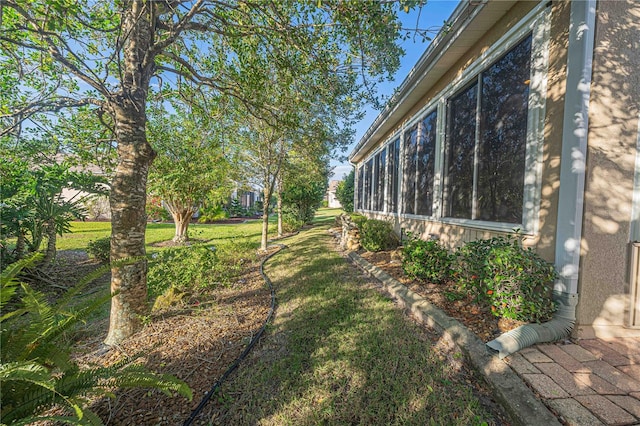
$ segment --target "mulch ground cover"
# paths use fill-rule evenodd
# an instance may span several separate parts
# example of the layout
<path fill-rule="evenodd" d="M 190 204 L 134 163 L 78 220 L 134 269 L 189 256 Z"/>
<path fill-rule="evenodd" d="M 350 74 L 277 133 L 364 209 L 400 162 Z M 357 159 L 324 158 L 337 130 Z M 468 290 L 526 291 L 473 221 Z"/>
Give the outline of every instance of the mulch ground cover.
<path fill-rule="evenodd" d="M 403 271 L 401 258 L 398 251 L 387 251 L 375 252 L 359 251 L 359 255 L 370 263 L 385 271 L 391 276 L 411 290 L 420 295 L 443 311 L 463 324 L 484 342 L 490 341 L 502 334 L 523 324 L 522 322 L 497 317 L 491 313 L 490 309 L 477 304 L 471 297 L 464 297 L 458 300 L 453 300 L 449 295 L 458 292 L 453 281 L 443 284 L 435 284 L 410 278 Z"/>

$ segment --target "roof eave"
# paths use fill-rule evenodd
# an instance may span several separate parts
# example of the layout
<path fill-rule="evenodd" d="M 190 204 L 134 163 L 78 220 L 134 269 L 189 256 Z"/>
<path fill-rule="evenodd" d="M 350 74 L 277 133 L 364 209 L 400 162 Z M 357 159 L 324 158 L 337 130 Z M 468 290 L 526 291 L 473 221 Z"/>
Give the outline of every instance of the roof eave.
<path fill-rule="evenodd" d="M 437 80 L 425 83 L 430 71 L 446 58 L 450 63 L 463 55 L 464 51 L 459 51 L 452 57 L 448 52 L 458 44 L 463 44 L 472 40 L 477 42 L 478 36 L 477 32 L 470 33 L 465 31 L 478 15 L 489 5 L 500 4 L 499 12 L 493 16 L 489 13 L 496 23 L 503 16 L 505 12 L 515 1 L 504 2 L 468 1 L 462 0 L 454 11 L 448 21 L 450 25 L 448 29 L 444 29 L 439 32 L 422 55 L 405 79 L 394 96 L 389 101 L 360 140 L 349 156 L 349 162 L 356 163 L 361 160 L 370 149 L 376 144 L 391 130 L 397 121 L 407 114 L 417 101 L 407 102 L 409 97 L 422 98 Z M 491 24 L 491 20 L 484 20 L 484 27 Z"/>

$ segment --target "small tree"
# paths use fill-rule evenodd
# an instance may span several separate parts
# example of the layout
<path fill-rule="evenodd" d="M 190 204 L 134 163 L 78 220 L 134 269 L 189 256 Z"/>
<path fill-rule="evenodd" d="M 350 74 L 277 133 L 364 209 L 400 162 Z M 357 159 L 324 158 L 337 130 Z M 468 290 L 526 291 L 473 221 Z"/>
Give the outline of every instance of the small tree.
<path fill-rule="evenodd" d="M 149 178 L 149 186 L 151 194 L 160 197 L 173 218 L 175 226 L 174 242 L 181 243 L 188 241 L 188 228 L 193 216 L 205 200 L 217 200 L 225 198 L 232 190 L 231 181 L 228 177 L 229 164 L 223 153 L 220 132 L 216 127 L 215 117 L 199 108 L 174 104 L 175 113 L 169 114 L 161 110 L 155 110 L 149 125 L 149 140 L 158 154 L 150 169 Z"/>
<path fill-rule="evenodd" d="M 345 212 L 350 213 L 354 212 L 354 188 L 355 172 L 353 168 L 350 172 L 345 178 L 345 179 L 339 182 L 336 189 L 336 197 L 341 204 Z"/>
<path fill-rule="evenodd" d="M 300 163 L 290 166 L 283 178 L 282 199 L 283 210 L 294 219 L 302 224 L 309 223 L 312 221 L 316 211 L 321 204 L 327 188 L 328 170 L 326 163 L 319 158 L 314 164 L 310 162 Z"/>

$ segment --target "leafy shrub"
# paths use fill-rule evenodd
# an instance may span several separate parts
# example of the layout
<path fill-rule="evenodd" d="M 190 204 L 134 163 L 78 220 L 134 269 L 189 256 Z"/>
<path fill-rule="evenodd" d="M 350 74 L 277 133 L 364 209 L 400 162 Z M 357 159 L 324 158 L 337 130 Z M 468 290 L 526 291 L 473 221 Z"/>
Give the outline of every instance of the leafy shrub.
<path fill-rule="evenodd" d="M 201 245 L 170 248 L 152 254 L 148 272 L 147 281 L 150 297 L 154 297 L 163 293 L 170 287 L 174 287 L 180 291 L 196 288 L 214 287 L 219 283 L 218 278 L 212 272 L 217 267 L 218 259 L 215 248 Z"/>
<path fill-rule="evenodd" d="M 110 237 L 104 237 L 98 239 L 89 241 L 87 245 L 87 252 L 89 256 L 103 263 L 108 263 L 110 259 Z"/>
<path fill-rule="evenodd" d="M 349 215 L 349 216 L 353 222 L 357 225 L 357 227 L 361 229 L 362 225 L 367 221 L 367 217 L 364 216 L 360 214 L 354 213 L 353 213 Z"/>
<path fill-rule="evenodd" d="M 288 233 L 297 231 L 301 229 L 304 224 L 304 220 L 301 216 L 299 211 L 297 207 L 293 205 L 283 205 L 282 210 L 283 232 Z"/>
<path fill-rule="evenodd" d="M 494 247 L 490 250 L 485 268 L 485 285 L 491 301 L 493 313 L 497 316 L 530 322 L 541 322 L 549 319 L 555 310 L 555 305 L 552 299 L 552 285 L 557 276 L 554 266 L 540 257 L 530 248 L 525 249 L 516 243 L 510 246 Z"/>
<path fill-rule="evenodd" d="M 489 304 L 494 315 L 527 322 L 537 322 L 548 320 L 556 309 L 552 297 L 552 285 L 557 276 L 554 266 L 543 259 L 532 250 L 521 246 L 517 238 L 510 236 L 473 241 L 468 243 L 457 251 L 453 269 L 456 280 L 466 292 L 472 294 L 478 302 Z"/>
<path fill-rule="evenodd" d="M 241 202 L 237 198 L 233 198 L 226 207 L 226 211 L 228 212 L 229 217 L 245 217 L 247 214 L 247 209 L 242 206 Z"/>
<path fill-rule="evenodd" d="M 283 222 L 282 226 L 284 234 L 285 233 L 291 233 L 299 231 L 303 226 L 304 224 L 301 220 L 293 219 L 287 219 L 283 218 Z"/>
<path fill-rule="evenodd" d="M 86 407 L 91 396 L 112 395 L 113 387 L 150 387 L 159 389 L 168 394 L 177 392 L 191 400 L 191 391 L 185 383 L 169 375 L 158 375 L 150 372 L 142 365 L 133 364 L 131 359 L 126 359 L 111 366 L 81 369 L 71 357 L 71 346 L 63 335 L 110 299 L 110 294 L 98 299 L 92 298 L 85 303 L 78 304 L 75 298 L 88 283 L 108 271 L 108 267 L 101 268 L 64 294 L 56 304 L 49 304 L 43 294 L 34 290 L 16 278 L 25 267 L 32 266 L 39 258 L 33 257 L 9 266 L 0 276 L 0 331 L 0 386 L 1 424 L 29 424 L 46 419 L 53 420 L 41 414 L 52 407 L 59 407 L 65 415 L 54 420 L 77 424 L 102 424 L 99 418 Z"/>
<path fill-rule="evenodd" d="M 367 220 L 359 227 L 360 233 L 360 244 L 368 251 L 379 251 L 392 249 L 398 246 L 399 241 L 393 229 L 392 225 L 388 222 L 380 220 L 370 219 L 372 220 Z"/>
<path fill-rule="evenodd" d="M 215 246 L 194 245 L 190 246 L 169 248 L 153 254 L 148 271 L 147 282 L 151 299 L 163 294 L 172 287 L 179 292 L 184 292 L 200 288 L 214 288 L 220 285 L 227 285 L 242 272 L 245 264 L 254 258 L 257 244 L 247 239 L 237 239 Z"/>
<path fill-rule="evenodd" d="M 226 219 L 230 216 L 224 209 L 222 205 L 217 205 L 213 206 L 207 206 L 200 208 L 199 212 L 200 214 L 198 218 L 198 223 L 203 223 L 212 222 L 218 220 Z"/>
<path fill-rule="evenodd" d="M 489 303 L 489 296 L 485 287 L 486 275 L 485 267 L 489 253 L 493 247 L 502 247 L 512 245 L 511 238 L 505 237 L 495 237 L 490 239 L 482 239 L 469 242 L 462 246 L 455 252 L 452 267 L 452 274 L 461 290 L 472 296 L 477 303 Z"/>
<path fill-rule="evenodd" d="M 452 255 L 438 241 L 432 240 L 427 241 L 412 237 L 404 243 L 402 250 L 403 258 L 403 270 L 410 277 L 419 279 L 438 284 L 446 282 L 451 276 L 451 271 Z"/>
<path fill-rule="evenodd" d="M 343 210 L 348 213 L 353 212 L 354 208 L 354 192 L 355 188 L 354 184 L 355 178 L 355 171 L 353 168 L 350 172 L 345 178 L 345 179 L 339 182 L 335 192 L 336 197 L 342 206 Z"/>

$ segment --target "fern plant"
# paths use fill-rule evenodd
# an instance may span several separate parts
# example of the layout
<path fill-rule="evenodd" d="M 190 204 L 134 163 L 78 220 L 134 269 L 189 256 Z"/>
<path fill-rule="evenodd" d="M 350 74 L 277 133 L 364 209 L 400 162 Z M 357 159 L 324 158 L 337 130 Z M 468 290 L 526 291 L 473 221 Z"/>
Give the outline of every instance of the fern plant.
<path fill-rule="evenodd" d="M 112 366 L 81 369 L 70 357 L 71 347 L 62 338 L 65 333 L 110 299 L 109 295 L 79 305 L 75 299 L 86 285 L 106 272 L 109 267 L 103 267 L 83 279 L 54 304 L 47 303 L 45 296 L 17 278 L 23 269 L 33 265 L 41 256 L 37 255 L 8 266 L 0 276 L 0 329 L 0 400 L 1 406 L 0 425 L 22 425 L 41 420 L 51 420 L 72 424 L 102 425 L 101 419 L 85 407 L 91 397 L 109 395 L 115 388 L 132 387 L 146 387 L 157 388 L 168 394 L 177 393 L 191 399 L 191 390 L 185 383 L 170 375 L 161 375 L 150 372 L 144 366 L 134 363 L 135 359 L 126 359 Z M 65 414 L 60 416 L 46 416 L 41 413 L 53 407 L 60 407 Z"/>

